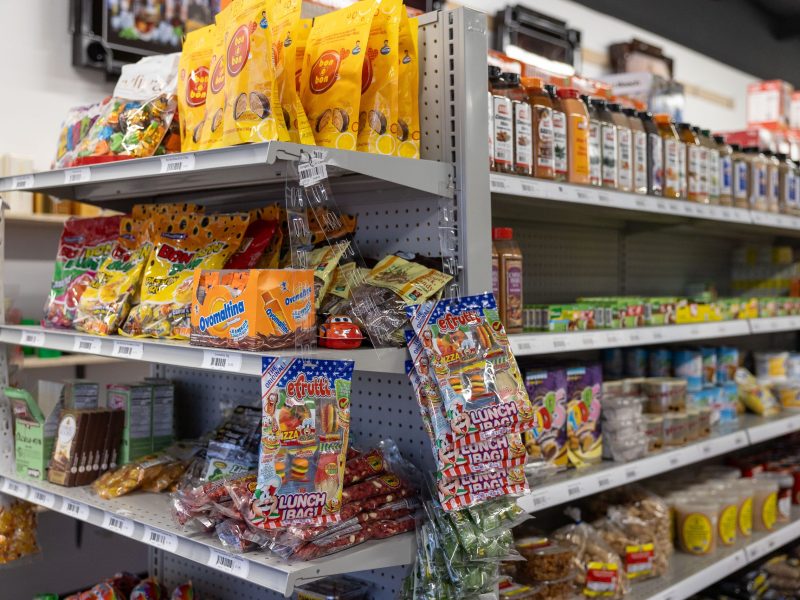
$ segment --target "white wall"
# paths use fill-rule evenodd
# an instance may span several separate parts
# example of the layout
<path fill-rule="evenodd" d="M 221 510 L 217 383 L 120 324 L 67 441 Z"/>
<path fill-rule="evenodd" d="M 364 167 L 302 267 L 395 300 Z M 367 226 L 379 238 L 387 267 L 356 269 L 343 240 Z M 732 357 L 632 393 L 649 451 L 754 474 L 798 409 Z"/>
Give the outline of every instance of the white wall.
<path fill-rule="evenodd" d="M 662 48 L 666 55 L 674 59 L 674 78 L 681 82 L 698 86 L 734 99 L 734 107 L 730 109 L 695 96 L 687 95 L 684 114 L 687 121 L 717 131 L 743 129 L 745 124 L 745 94 L 747 85 L 758 79 L 754 77 L 652 33 L 568 0 L 517 0 L 513 3 L 508 0 L 456 0 L 459 4 L 494 15 L 497 11 L 510 4 L 518 3 L 567 22 L 569 27 L 581 30 L 583 48 L 606 54 L 609 44 L 627 41 L 634 37 Z M 602 70 L 595 65 L 586 63 L 583 75 L 593 78 L 601 78 Z"/>

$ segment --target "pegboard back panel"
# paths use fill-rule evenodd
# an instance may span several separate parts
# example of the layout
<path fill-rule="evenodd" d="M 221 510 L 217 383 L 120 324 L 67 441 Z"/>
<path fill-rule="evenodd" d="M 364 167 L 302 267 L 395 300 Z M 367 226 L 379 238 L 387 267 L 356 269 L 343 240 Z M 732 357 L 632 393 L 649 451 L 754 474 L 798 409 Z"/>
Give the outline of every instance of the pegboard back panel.
<path fill-rule="evenodd" d="M 439 205 L 428 197 L 419 199 L 405 198 L 402 203 L 374 203 L 370 205 L 359 205 L 350 211 L 358 217 L 358 224 L 355 242 L 362 256 L 380 259 L 384 256 L 399 251 L 411 252 L 426 256 L 440 256 L 440 240 L 438 235 L 439 219 Z"/>

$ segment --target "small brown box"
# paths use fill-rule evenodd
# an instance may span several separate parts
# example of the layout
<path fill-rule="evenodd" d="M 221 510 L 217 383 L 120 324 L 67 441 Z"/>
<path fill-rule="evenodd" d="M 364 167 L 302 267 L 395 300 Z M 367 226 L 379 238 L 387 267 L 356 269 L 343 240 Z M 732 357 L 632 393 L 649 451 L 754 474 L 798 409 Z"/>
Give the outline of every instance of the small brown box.
<path fill-rule="evenodd" d="M 74 476 L 70 478 L 72 467 L 77 472 L 78 461 L 88 426 L 90 411 L 72 410 L 63 410 L 60 417 L 52 457 L 48 471 L 48 480 L 52 483 L 65 486 L 74 485 Z"/>

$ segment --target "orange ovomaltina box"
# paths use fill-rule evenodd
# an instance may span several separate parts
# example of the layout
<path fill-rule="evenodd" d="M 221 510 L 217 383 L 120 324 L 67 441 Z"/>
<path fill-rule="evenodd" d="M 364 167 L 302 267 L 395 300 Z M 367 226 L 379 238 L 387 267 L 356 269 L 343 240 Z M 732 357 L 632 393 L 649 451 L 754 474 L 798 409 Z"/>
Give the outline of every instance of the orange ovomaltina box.
<path fill-rule="evenodd" d="M 237 270 L 197 270 L 194 274 L 194 284 L 192 296 L 190 344 L 196 345 L 247 350 L 267 350 L 294 346 L 298 342 L 307 343 L 314 339 L 315 331 L 315 314 L 312 270 L 277 270 L 267 269 Z"/>

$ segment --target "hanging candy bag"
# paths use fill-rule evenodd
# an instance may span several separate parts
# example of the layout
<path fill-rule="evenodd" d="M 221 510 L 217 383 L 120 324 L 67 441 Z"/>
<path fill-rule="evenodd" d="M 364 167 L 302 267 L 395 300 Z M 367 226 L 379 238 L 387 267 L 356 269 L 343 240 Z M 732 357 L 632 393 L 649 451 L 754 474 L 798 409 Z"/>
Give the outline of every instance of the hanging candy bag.
<path fill-rule="evenodd" d="M 231 11 L 229 7 L 220 12 L 216 17 L 216 25 L 211 35 L 212 52 L 209 64 L 209 78 L 205 106 L 206 116 L 199 135 L 198 150 L 217 148 L 223 146 L 223 132 L 225 117 L 225 107 L 227 99 L 226 88 L 226 67 L 225 36 Z"/>
<path fill-rule="evenodd" d="M 245 517 L 252 526 L 262 529 L 273 529 L 301 523 L 317 525 L 339 521 L 342 502 L 342 487 L 349 434 L 350 414 L 350 389 L 354 365 L 352 361 L 273 358 L 264 357 L 262 372 L 262 443 L 257 487 L 251 503 L 244 511 Z"/>
<path fill-rule="evenodd" d="M 210 75 L 209 68 L 213 51 L 216 32 L 216 26 L 213 24 L 187 33 L 182 49 L 179 67 L 178 94 L 178 112 L 180 123 L 181 151 L 186 152 L 198 150 L 202 132 L 208 117 L 206 104 Z"/>
<path fill-rule="evenodd" d="M 418 20 L 414 18 L 408 18 L 407 13 L 403 9 L 401 19 L 399 41 L 398 90 L 398 118 L 394 132 L 397 138 L 397 154 L 402 157 L 411 158 L 420 158 L 419 83 L 418 42 Z"/>

